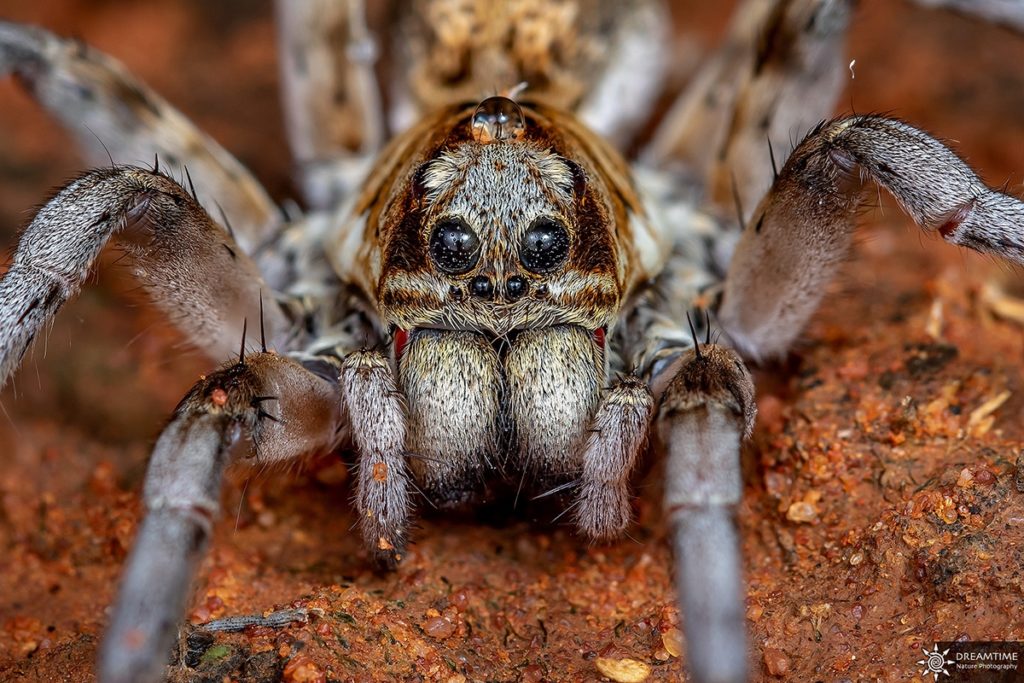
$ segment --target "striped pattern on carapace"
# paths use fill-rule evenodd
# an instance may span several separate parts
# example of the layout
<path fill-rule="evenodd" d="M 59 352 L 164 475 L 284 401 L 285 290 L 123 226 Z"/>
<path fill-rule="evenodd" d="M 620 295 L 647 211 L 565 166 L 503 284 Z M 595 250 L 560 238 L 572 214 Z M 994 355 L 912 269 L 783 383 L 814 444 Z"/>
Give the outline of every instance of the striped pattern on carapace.
<path fill-rule="evenodd" d="M 530 327 L 571 324 L 593 329 L 613 326 L 624 302 L 635 288 L 658 272 L 667 251 L 649 221 L 622 158 L 568 114 L 537 104 L 522 104 L 526 126 L 523 138 L 484 144 L 474 139 L 470 126 L 475 105 L 451 107 L 393 141 L 357 202 L 353 220 L 341 232 L 332 255 L 339 272 L 351 274 L 377 308 L 385 325 L 405 329 L 428 327 L 477 330 L 499 335 Z M 442 273 L 429 258 L 427 242 L 436 219 L 453 214 L 466 219 L 483 241 L 483 254 L 473 269 L 455 276 Z M 572 242 L 567 261 L 552 273 L 536 274 L 522 267 L 517 253 L 521 237 L 534 218 L 551 215 L 563 220 Z M 513 301 L 502 295 L 502 284 L 511 276 L 527 279 L 527 295 Z M 495 282 L 494 297 L 478 298 L 467 291 L 470 281 L 482 275 Z"/>

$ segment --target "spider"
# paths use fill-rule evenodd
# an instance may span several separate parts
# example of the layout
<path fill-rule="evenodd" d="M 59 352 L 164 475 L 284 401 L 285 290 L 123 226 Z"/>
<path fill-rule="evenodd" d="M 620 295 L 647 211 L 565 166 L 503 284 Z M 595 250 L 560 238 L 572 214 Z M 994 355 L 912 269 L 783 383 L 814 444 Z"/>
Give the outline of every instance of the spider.
<path fill-rule="evenodd" d="M 111 681 L 158 678 L 217 504 L 220 475 L 236 441 L 259 463 L 283 462 L 350 444 L 358 455 L 356 505 L 371 556 L 387 567 L 402 561 L 414 498 L 452 509 L 513 496 L 564 499 L 581 533 L 596 539 L 614 537 L 630 522 L 628 479 L 650 433 L 666 460 L 666 513 L 672 522 L 692 673 L 698 681 L 744 678 L 742 592 L 731 511 L 740 496 L 738 445 L 754 423 L 753 385 L 740 356 L 756 359 L 784 354 L 817 305 L 834 263 L 846 250 L 865 179 L 889 189 L 917 221 L 950 241 L 1021 261 L 1020 203 L 983 187 L 969 169 L 940 143 L 904 123 L 871 115 L 815 123 L 829 112 L 844 68 L 839 47 L 849 9 L 842 3 L 792 3 L 748 11 L 733 29 L 731 45 L 677 102 L 630 174 L 612 148 L 632 138 L 658 92 L 660 11 L 653 2 L 569 12 L 559 4 L 550 16 L 486 17 L 500 27 L 522 27 L 511 59 L 484 40 L 477 52 L 459 52 L 466 19 L 435 4 L 406 27 L 413 78 L 391 93 L 387 121 L 395 140 L 381 150 L 385 135 L 368 34 L 358 4 L 329 11 L 295 2 L 281 5 L 290 132 L 310 213 L 282 221 L 245 170 L 102 55 L 37 30 L 4 25 L 4 57 L 46 105 L 104 141 L 118 160 L 156 153 L 153 168 L 111 166 L 88 173 L 65 187 L 31 222 L 0 288 L 3 376 L 10 376 L 35 333 L 78 288 L 107 237 L 117 231 L 159 306 L 211 356 L 234 359 L 199 382 L 182 401 L 155 448 L 145 491 L 149 513 L 130 561 L 105 648 L 102 675 Z M 809 129 L 808 135 L 779 168 L 768 141 Z M 713 308 L 724 343 L 710 343 L 711 321 L 693 314 Z M 259 324 L 260 351 L 245 353 L 245 328 Z M 500 96 L 480 93 L 484 82 L 504 84 Z M 736 204 L 735 221 L 710 207 Z M 345 35 L 343 51 L 327 41 Z"/>

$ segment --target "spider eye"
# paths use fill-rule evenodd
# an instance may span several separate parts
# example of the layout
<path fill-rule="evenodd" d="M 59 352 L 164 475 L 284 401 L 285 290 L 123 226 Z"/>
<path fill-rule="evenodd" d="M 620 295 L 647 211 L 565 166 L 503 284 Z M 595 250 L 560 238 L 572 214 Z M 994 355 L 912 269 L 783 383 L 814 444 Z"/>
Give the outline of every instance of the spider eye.
<path fill-rule="evenodd" d="M 480 249 L 480 240 L 470 227 L 460 218 L 446 218 L 439 221 L 432 231 L 429 242 L 430 255 L 439 268 L 447 274 L 456 275 L 462 274 L 472 269 L 478 260 Z"/>
<path fill-rule="evenodd" d="M 549 217 L 541 217 L 536 219 L 524 235 L 520 247 L 520 259 L 523 265 L 527 270 L 539 274 L 549 273 L 561 265 L 568 255 L 570 243 L 568 233 L 564 225 L 557 220 Z"/>

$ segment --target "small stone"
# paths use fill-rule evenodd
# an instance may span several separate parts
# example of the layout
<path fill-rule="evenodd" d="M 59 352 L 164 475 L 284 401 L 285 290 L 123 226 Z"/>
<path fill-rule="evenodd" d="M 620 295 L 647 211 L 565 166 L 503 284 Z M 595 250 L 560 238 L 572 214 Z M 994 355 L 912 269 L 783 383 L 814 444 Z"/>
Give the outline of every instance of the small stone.
<path fill-rule="evenodd" d="M 423 629 L 425 633 L 433 638 L 440 640 L 446 639 L 455 633 L 456 629 L 456 625 L 446 618 L 441 616 L 429 618 L 423 625 Z"/>
<path fill-rule="evenodd" d="M 811 523 L 817 520 L 818 514 L 816 507 L 811 503 L 804 501 L 798 501 L 791 504 L 788 509 L 786 515 L 789 520 L 796 523 Z"/>
<path fill-rule="evenodd" d="M 308 655 L 300 654 L 291 659 L 286 665 L 283 672 L 283 680 L 289 683 L 326 683 L 327 680 L 326 675 Z"/>
<path fill-rule="evenodd" d="M 958 515 L 955 503 L 949 496 L 945 496 L 935 505 L 935 510 L 937 517 L 947 524 L 952 524 L 957 521 Z"/>
<path fill-rule="evenodd" d="M 856 566 L 862 563 L 864 559 L 864 556 L 862 552 L 856 552 L 850 557 L 849 562 L 851 566 Z"/>
<path fill-rule="evenodd" d="M 962 488 L 967 488 L 971 486 L 974 480 L 974 477 L 970 469 L 966 467 L 962 469 L 956 482 L 956 486 Z"/>
<path fill-rule="evenodd" d="M 538 664 L 531 664 L 521 672 L 520 683 L 541 683 L 545 680 L 543 670 Z"/>
<path fill-rule="evenodd" d="M 766 490 L 768 494 L 777 498 L 781 498 L 789 488 L 791 484 L 788 477 L 781 473 L 773 470 L 767 470 L 764 475 L 764 482 Z"/>
<path fill-rule="evenodd" d="M 990 470 L 985 467 L 979 467 L 974 473 L 974 479 L 977 484 L 984 486 L 989 486 L 995 483 L 996 479 L 995 475 Z"/>
<path fill-rule="evenodd" d="M 672 628 L 662 634 L 662 642 L 665 649 L 668 653 L 674 657 L 678 657 L 682 654 L 683 634 L 681 630 L 677 628 Z"/>
<path fill-rule="evenodd" d="M 790 661 L 782 651 L 772 648 L 766 648 L 763 653 L 764 663 L 770 675 L 778 677 L 786 676 L 790 669 Z"/>
<path fill-rule="evenodd" d="M 470 601 L 469 589 L 457 589 L 452 591 L 451 595 L 449 597 L 450 604 L 460 611 L 465 611 Z"/>
<path fill-rule="evenodd" d="M 599 657 L 595 660 L 595 666 L 602 675 L 618 683 L 640 683 L 648 678 L 651 673 L 651 667 L 643 662 L 629 658 L 617 659 Z"/>

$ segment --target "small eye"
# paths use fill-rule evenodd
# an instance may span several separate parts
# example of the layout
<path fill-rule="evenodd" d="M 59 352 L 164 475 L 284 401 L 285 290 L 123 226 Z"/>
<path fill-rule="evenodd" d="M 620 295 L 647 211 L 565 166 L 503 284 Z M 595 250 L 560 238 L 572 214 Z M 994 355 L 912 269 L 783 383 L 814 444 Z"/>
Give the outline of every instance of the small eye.
<path fill-rule="evenodd" d="M 523 237 L 520 247 L 520 259 L 523 265 L 527 270 L 539 274 L 549 273 L 561 265 L 568 255 L 570 243 L 566 228 L 558 220 L 548 217 L 540 217 L 534 221 Z"/>
<path fill-rule="evenodd" d="M 430 255 L 441 270 L 447 274 L 456 275 L 466 273 L 474 267 L 479 258 L 480 246 L 480 239 L 463 220 L 458 218 L 444 218 L 437 223 L 431 234 L 429 242 Z"/>

